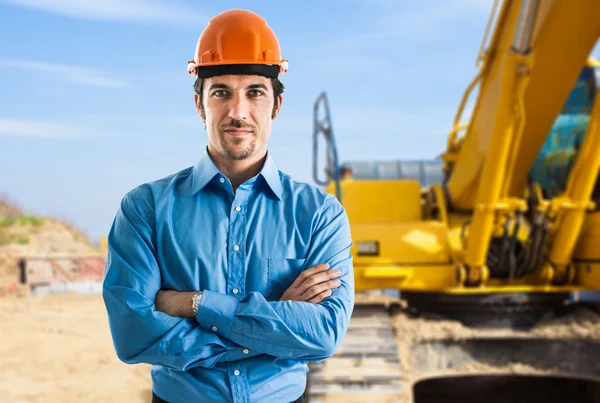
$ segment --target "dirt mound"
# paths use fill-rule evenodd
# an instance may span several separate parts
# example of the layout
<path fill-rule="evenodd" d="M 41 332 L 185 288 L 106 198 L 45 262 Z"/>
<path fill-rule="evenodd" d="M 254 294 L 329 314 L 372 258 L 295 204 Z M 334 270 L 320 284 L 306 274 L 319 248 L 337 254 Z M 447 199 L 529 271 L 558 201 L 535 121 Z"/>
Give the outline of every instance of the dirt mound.
<path fill-rule="evenodd" d="M 0 220 L 6 217 L 15 216 L 20 216 L 24 214 L 22 210 L 13 203 L 9 202 L 5 196 L 0 196 Z"/>
<path fill-rule="evenodd" d="M 550 313 L 529 330 L 519 330 L 507 328 L 470 328 L 458 321 L 436 317 L 414 317 L 401 313 L 391 317 L 391 323 L 395 330 L 404 377 L 404 389 L 411 392 L 415 383 L 427 379 L 490 375 L 551 376 L 558 378 L 591 379 L 600 380 L 600 365 L 595 358 L 600 350 L 600 315 L 595 310 L 582 306 L 567 309 L 559 314 Z"/>
<path fill-rule="evenodd" d="M 97 247 L 90 241 L 88 237 L 69 223 L 50 217 L 41 217 L 27 215 L 20 209 L 5 198 L 0 198 L 0 285 L 13 283 L 17 279 L 18 271 L 18 259 L 22 257 L 80 255 L 97 254 Z"/>

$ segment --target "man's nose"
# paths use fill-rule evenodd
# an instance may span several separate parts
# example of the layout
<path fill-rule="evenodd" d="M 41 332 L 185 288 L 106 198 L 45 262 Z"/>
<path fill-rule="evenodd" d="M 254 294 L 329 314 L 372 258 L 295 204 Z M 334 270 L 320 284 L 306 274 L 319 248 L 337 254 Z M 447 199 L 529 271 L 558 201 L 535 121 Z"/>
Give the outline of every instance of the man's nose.
<path fill-rule="evenodd" d="M 241 96 L 236 96 L 231 100 L 229 112 L 229 118 L 237 120 L 246 120 L 248 116 L 249 112 L 249 102 L 245 97 Z"/>

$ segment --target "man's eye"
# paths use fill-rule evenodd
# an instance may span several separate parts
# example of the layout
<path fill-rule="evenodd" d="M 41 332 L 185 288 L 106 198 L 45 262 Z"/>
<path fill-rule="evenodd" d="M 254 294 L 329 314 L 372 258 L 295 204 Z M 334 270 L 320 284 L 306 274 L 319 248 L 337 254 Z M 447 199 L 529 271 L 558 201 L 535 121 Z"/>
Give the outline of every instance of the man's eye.
<path fill-rule="evenodd" d="M 214 92 L 213 91 L 213 96 L 219 97 L 223 97 L 227 95 L 227 92 L 223 90 L 218 90 Z"/>
<path fill-rule="evenodd" d="M 250 96 L 254 97 L 258 97 L 263 95 L 263 92 L 259 90 L 250 90 L 249 93 Z"/>

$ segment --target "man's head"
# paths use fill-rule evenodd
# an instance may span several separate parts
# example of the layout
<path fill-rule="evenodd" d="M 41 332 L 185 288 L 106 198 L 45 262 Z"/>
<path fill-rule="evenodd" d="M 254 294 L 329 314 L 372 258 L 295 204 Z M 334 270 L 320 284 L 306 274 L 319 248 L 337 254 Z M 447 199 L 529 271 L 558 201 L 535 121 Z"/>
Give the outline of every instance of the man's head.
<path fill-rule="evenodd" d="M 352 179 L 353 177 L 353 170 L 351 167 L 347 166 L 342 166 L 340 170 L 340 177 L 342 180 L 347 179 Z"/>
<path fill-rule="evenodd" d="M 196 107 L 207 131 L 209 143 L 212 149 L 232 160 L 242 160 L 257 154 L 262 154 L 266 151 L 267 143 L 271 133 L 271 121 L 275 119 L 279 113 L 281 106 L 284 87 L 278 78 L 268 78 L 257 75 L 224 75 L 205 78 L 198 78 L 194 85 L 194 99 Z"/>
<path fill-rule="evenodd" d="M 223 12 L 211 19 L 199 38 L 193 60 L 188 63 L 188 72 L 197 77 L 194 87 L 195 92 L 194 97 L 196 107 L 208 133 L 210 147 L 230 160 L 242 160 L 264 153 L 271 133 L 271 121 L 276 118 L 280 110 L 282 101 L 283 85 L 279 80 L 279 76 L 287 71 L 288 65 L 286 60 L 282 59 L 278 41 L 274 33 L 262 17 L 250 11 L 236 9 Z"/>

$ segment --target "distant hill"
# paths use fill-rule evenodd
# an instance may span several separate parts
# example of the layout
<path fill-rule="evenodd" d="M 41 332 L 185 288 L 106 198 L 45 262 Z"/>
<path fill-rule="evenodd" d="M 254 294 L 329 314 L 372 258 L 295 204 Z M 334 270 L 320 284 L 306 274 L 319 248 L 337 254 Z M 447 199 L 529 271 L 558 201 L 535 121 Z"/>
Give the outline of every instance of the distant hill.
<path fill-rule="evenodd" d="M 65 221 L 50 217 L 43 217 L 27 215 L 24 211 L 13 203 L 9 202 L 6 197 L 0 197 L 0 283 L 13 282 L 18 273 L 17 262 L 20 257 L 35 256 L 80 255 L 94 254 L 98 252 L 96 245 L 81 231 Z"/>
<path fill-rule="evenodd" d="M 24 214 L 18 207 L 10 203 L 9 201 L 5 199 L 5 197 L 0 196 L 0 219 L 11 216 L 20 216 Z"/>

